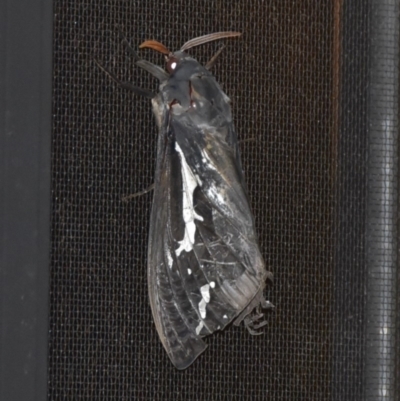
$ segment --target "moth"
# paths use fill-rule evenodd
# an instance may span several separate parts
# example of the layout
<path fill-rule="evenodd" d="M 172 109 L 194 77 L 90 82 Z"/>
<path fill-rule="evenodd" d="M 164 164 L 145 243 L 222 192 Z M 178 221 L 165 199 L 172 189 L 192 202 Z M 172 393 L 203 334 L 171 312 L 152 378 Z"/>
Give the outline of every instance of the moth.
<path fill-rule="evenodd" d="M 153 110 L 159 130 L 154 192 L 149 235 L 148 260 L 148 286 L 151 309 L 158 334 L 169 357 L 176 368 L 185 369 L 207 348 L 202 338 L 223 329 L 232 322 L 237 326 L 243 321 L 252 334 L 261 334 L 256 330 L 266 325 L 261 310 L 271 308 L 272 304 L 263 297 L 267 279 L 272 279 L 272 275 L 266 268 L 258 244 L 238 147 L 238 140 L 231 114 L 230 100 L 209 70 L 214 63 L 220 51 L 204 66 L 186 53 L 187 49 L 218 39 L 239 36 L 238 32 L 219 32 L 192 39 L 185 43 L 179 51 L 171 52 L 162 44 L 154 40 L 149 40 L 142 43 L 139 48 L 150 48 L 165 54 L 166 70 L 142 59 L 130 48 L 136 59 L 136 64 L 149 72 L 160 81 L 158 94 L 120 81 L 108 71 L 112 78 L 122 86 L 151 99 Z"/>

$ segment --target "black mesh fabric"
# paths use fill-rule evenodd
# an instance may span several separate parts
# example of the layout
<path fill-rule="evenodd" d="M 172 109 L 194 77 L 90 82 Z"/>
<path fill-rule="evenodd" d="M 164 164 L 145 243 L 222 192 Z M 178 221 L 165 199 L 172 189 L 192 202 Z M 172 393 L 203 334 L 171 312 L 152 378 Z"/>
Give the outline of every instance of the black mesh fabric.
<path fill-rule="evenodd" d="M 363 399 L 362 377 L 365 340 L 363 336 L 366 280 L 365 251 L 365 228 L 367 189 L 367 145 L 363 113 L 367 110 L 368 57 L 357 53 L 358 46 L 367 54 L 369 42 L 364 39 L 368 28 L 369 9 L 360 1 L 353 1 L 360 37 L 343 39 L 344 26 L 350 26 L 338 1 L 191 1 L 58 0 L 54 1 L 54 107 L 52 165 L 53 193 L 49 363 L 49 400 L 293 400 Z M 275 279 L 266 296 L 277 308 L 267 315 L 268 325 L 260 337 L 251 336 L 244 327 L 231 327 L 206 339 L 208 350 L 185 371 L 177 371 L 170 362 L 158 338 L 148 302 L 146 257 L 152 192 L 124 203 L 122 198 L 152 185 L 155 165 L 157 131 L 150 102 L 118 87 L 95 65 L 94 57 L 123 80 L 157 91 L 157 81 L 134 65 L 132 58 L 121 44 L 118 29 L 122 30 L 135 49 L 144 39 L 156 39 L 175 51 L 188 39 L 212 32 L 230 30 L 243 32 L 242 38 L 223 41 L 226 47 L 212 71 L 231 99 L 261 250 Z M 212 43 L 189 51 L 204 64 L 221 45 Z M 359 61 L 355 73 L 344 69 L 341 61 L 345 51 Z M 145 49 L 142 57 L 163 66 L 163 57 Z M 341 91 L 343 79 L 348 79 L 346 92 Z"/>

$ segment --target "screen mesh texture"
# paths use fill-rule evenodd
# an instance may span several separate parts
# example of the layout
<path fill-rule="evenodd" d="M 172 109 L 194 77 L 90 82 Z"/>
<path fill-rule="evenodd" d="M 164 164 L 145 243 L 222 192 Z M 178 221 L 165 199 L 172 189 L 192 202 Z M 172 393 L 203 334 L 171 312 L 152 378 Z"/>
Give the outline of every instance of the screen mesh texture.
<path fill-rule="evenodd" d="M 343 105 L 339 105 L 339 17 L 333 1 L 190 1 L 56 0 L 54 4 L 54 85 L 52 171 L 52 248 L 49 359 L 49 400 L 56 400 L 294 400 L 332 400 L 335 384 L 334 360 L 344 360 L 345 368 L 360 369 L 363 340 L 357 327 L 350 326 L 348 334 L 352 339 L 351 355 L 334 342 L 337 335 L 337 314 L 347 314 L 346 305 L 355 305 L 358 293 L 346 293 L 338 300 L 337 287 L 348 278 L 345 271 L 336 268 L 341 255 L 337 247 L 347 243 L 339 229 L 344 186 L 340 186 L 347 172 L 340 169 L 339 122 Z M 188 39 L 216 31 L 233 30 L 243 32 L 242 38 L 223 41 L 226 46 L 213 69 L 216 78 L 230 98 L 261 249 L 268 269 L 274 273 L 274 284 L 268 287 L 267 297 L 277 308 L 267 315 L 268 324 L 262 336 L 252 337 L 244 327 L 232 326 L 205 339 L 209 349 L 185 371 L 177 371 L 170 362 L 158 338 L 152 318 L 147 291 L 147 248 L 152 192 L 124 203 L 123 197 L 142 190 L 153 183 L 155 165 L 157 130 L 149 101 L 120 88 L 95 65 L 94 57 L 124 81 L 156 91 L 157 81 L 134 65 L 133 60 L 121 43 L 119 29 L 123 32 L 135 49 L 144 39 L 156 39 L 175 51 Z M 365 142 L 354 140 L 346 157 L 357 182 L 359 210 L 364 210 Z M 360 274 L 352 277 L 353 287 L 362 291 L 365 279 L 362 258 L 348 250 L 347 257 L 353 259 Z M 189 51 L 204 65 L 221 43 L 211 43 Z M 147 49 L 139 52 L 142 57 L 164 67 L 163 57 Z M 357 386 L 348 391 L 348 399 L 359 399 L 362 389 Z M 361 255 L 365 252 L 362 235 L 356 247 Z M 351 81 L 349 85 L 360 85 L 360 94 L 364 83 Z"/>

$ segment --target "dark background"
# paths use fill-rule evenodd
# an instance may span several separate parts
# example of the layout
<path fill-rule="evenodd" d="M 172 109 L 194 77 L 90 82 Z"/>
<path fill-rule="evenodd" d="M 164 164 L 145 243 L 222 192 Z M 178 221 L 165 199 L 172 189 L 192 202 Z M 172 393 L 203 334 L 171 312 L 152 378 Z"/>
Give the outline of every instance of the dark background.
<path fill-rule="evenodd" d="M 384 223 L 380 221 L 368 232 L 369 200 L 370 182 L 382 180 L 369 169 L 369 114 L 373 100 L 368 90 L 371 85 L 371 2 L 355 1 L 242 1 L 64 1 L 54 1 L 52 181 L 52 223 L 48 399 L 53 400 L 265 400 L 357 400 L 366 398 L 365 367 L 368 360 L 367 343 L 369 266 L 366 244 Z M 275 283 L 267 289 L 267 298 L 276 306 L 261 337 L 250 336 L 244 327 L 231 327 L 206 339 L 208 350 L 183 373 L 173 367 L 160 343 L 153 323 L 147 295 L 146 256 L 152 193 L 124 203 L 121 198 L 145 188 L 153 183 L 157 132 L 149 101 L 117 87 L 94 63 L 95 58 L 122 79 L 156 91 L 158 82 L 135 65 L 119 39 L 118 26 L 136 49 L 144 39 L 156 39 L 175 51 L 188 39 L 212 32 L 230 30 L 243 32 L 242 38 L 223 41 L 226 47 L 212 71 L 232 101 L 234 119 L 241 143 L 242 159 L 262 250 L 268 269 L 274 273 Z M 189 51 L 203 64 L 215 53 L 221 43 L 212 43 Z M 392 179 L 397 182 L 397 140 L 392 145 Z M 163 67 L 163 57 L 145 49 L 139 54 Z M 387 310 L 397 303 L 396 290 L 388 287 Z M 394 251 L 388 258 L 397 267 Z M 391 321 L 386 325 L 393 330 L 397 323 Z M 396 190 L 390 198 L 397 205 Z M 394 230 L 391 241 L 398 241 Z"/>

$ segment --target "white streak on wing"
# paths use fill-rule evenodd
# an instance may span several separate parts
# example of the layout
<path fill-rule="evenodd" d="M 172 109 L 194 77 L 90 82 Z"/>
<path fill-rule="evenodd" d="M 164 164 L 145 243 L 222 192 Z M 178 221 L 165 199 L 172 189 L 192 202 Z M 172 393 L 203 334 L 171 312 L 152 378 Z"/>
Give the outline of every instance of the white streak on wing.
<path fill-rule="evenodd" d="M 204 220 L 203 217 L 197 214 L 194 209 L 193 198 L 193 194 L 195 189 L 199 184 L 187 163 L 182 150 L 177 142 L 175 144 L 175 149 L 179 154 L 181 162 L 182 187 L 183 201 L 182 201 L 183 217 L 185 224 L 185 229 L 184 238 L 178 243 L 180 244 L 179 248 L 175 251 L 178 257 L 184 249 L 187 253 L 193 249 L 196 227 L 194 220 L 196 219 L 202 221 Z"/>
<path fill-rule="evenodd" d="M 206 316 L 206 304 L 210 302 L 210 284 L 205 284 L 200 288 L 201 296 L 202 294 L 202 299 L 199 303 L 199 310 L 201 318 L 204 319 Z M 215 282 L 214 285 L 215 287 Z"/>
<path fill-rule="evenodd" d="M 206 316 L 206 301 L 203 299 L 202 299 L 199 304 L 199 310 L 201 318 L 204 319 Z"/>
<path fill-rule="evenodd" d="M 199 335 L 201 331 L 204 326 L 204 324 L 202 320 L 201 320 L 195 330 L 197 335 Z"/>
<path fill-rule="evenodd" d="M 210 300 L 210 285 L 208 284 L 205 285 L 200 288 L 200 289 L 202 297 L 207 304 Z"/>
<path fill-rule="evenodd" d="M 224 316 L 223 314 L 223 318 L 226 319 L 229 317 L 225 314 Z"/>
<path fill-rule="evenodd" d="M 225 203 L 225 202 L 224 198 L 220 192 L 218 192 L 216 188 L 212 186 L 208 189 L 207 194 L 208 196 L 213 199 L 216 204 L 224 205 Z"/>
<path fill-rule="evenodd" d="M 191 275 L 192 274 L 192 270 L 189 268 L 186 270 L 188 271 L 188 275 Z"/>
<path fill-rule="evenodd" d="M 220 191 L 222 190 L 217 190 L 214 186 L 210 186 L 207 190 L 207 196 L 208 196 L 213 199 L 215 203 L 222 205 L 224 205 L 225 201 L 223 196 Z M 217 171 L 213 163 L 205 150 L 202 150 L 202 162 L 205 167 L 209 169 L 207 170 L 212 170 Z"/>
<path fill-rule="evenodd" d="M 213 281 L 210 282 L 210 287 L 213 288 L 215 288 L 215 282 Z"/>
<path fill-rule="evenodd" d="M 172 269 L 173 263 L 173 259 L 168 248 L 166 248 L 166 254 L 168 262 L 168 265 L 170 269 Z"/>
<path fill-rule="evenodd" d="M 217 171 L 217 170 L 210 158 L 205 150 L 202 150 L 201 152 L 203 157 L 202 158 L 202 163 L 211 170 Z"/>

